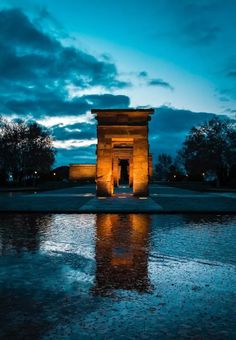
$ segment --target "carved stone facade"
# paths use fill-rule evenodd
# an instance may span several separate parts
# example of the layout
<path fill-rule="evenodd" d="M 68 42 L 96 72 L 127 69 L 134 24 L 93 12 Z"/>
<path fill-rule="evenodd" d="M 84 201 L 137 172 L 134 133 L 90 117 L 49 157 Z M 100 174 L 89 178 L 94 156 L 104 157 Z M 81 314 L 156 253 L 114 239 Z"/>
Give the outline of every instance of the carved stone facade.
<path fill-rule="evenodd" d="M 115 186 L 128 185 L 132 188 L 135 196 L 148 196 L 148 184 L 152 169 L 151 162 L 151 156 L 149 152 L 148 133 L 148 123 L 150 116 L 154 111 L 153 109 L 98 109 L 94 109 L 91 113 L 96 114 L 97 124 L 97 135 L 98 139 L 97 150 L 97 163 L 96 174 L 97 196 L 113 196 Z"/>

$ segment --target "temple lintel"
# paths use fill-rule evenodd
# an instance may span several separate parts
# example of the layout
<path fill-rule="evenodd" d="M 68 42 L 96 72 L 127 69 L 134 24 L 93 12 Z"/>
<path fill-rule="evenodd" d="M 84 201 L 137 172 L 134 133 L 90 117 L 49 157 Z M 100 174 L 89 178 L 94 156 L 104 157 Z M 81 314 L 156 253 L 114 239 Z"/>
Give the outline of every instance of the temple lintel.
<path fill-rule="evenodd" d="M 107 113 L 125 114 L 130 113 L 138 112 L 143 113 L 152 114 L 156 111 L 152 108 L 144 109 L 126 108 L 127 109 L 92 109 L 91 112 L 92 114 Z"/>

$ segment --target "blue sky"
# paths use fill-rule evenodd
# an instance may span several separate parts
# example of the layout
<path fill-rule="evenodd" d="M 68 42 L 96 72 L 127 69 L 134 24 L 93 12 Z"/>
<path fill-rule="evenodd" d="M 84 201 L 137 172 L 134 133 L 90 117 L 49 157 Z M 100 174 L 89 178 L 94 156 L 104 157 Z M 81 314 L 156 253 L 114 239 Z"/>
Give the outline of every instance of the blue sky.
<path fill-rule="evenodd" d="M 161 152 L 176 153 L 190 127 L 210 118 L 212 114 L 223 115 L 235 118 L 236 112 L 236 27 L 235 23 L 236 5 L 235 0 L 154 0 L 122 0 L 118 1 L 98 0 L 87 1 L 83 0 L 14 0 L 1 1 L 0 23 L 0 64 L 1 114 L 10 117 L 19 117 L 37 120 L 50 128 L 55 137 L 55 145 L 58 149 L 57 164 L 95 161 L 94 151 L 96 142 L 95 123 L 89 112 L 94 107 L 127 107 L 150 106 L 157 108 L 155 117 L 150 126 L 150 143 L 155 156 Z"/>

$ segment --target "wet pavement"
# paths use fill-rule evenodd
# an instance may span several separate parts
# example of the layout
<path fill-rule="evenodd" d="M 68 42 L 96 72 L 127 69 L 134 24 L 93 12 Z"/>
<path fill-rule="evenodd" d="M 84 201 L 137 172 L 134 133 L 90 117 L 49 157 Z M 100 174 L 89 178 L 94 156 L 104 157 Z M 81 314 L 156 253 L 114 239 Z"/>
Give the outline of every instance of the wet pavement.
<path fill-rule="evenodd" d="M 145 200 L 143 197 L 137 198 L 132 196 L 130 189 L 119 188 L 115 197 L 105 198 L 101 200 L 96 197 L 96 189 L 95 184 L 86 184 L 71 188 L 61 189 L 42 192 L 28 193 L 19 193 L 15 195 L 8 196 L 4 193 L 0 193 L 0 212 L 33 212 L 68 213 L 120 213 L 124 212 L 129 213 L 200 213 L 236 213 L 236 193 L 228 192 L 221 193 L 211 192 L 201 192 L 177 188 L 169 186 L 157 184 L 153 184 L 149 185 L 150 196 Z"/>
<path fill-rule="evenodd" d="M 236 337 L 235 294 L 236 278 L 236 215 L 206 215 L 202 214 L 170 215 L 124 214 L 32 214 L 0 214 L 0 291 L 0 318 L 1 322 L 0 339 L 136 339 L 180 339 L 184 338 L 201 339 L 232 339 Z"/>

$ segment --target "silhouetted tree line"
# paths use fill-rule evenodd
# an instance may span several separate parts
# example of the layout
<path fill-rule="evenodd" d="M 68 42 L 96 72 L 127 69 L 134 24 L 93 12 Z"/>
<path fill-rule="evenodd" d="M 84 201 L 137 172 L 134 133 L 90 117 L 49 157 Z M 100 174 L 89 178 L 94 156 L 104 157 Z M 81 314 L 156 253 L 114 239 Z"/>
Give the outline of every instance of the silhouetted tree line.
<path fill-rule="evenodd" d="M 213 182 L 218 185 L 232 184 L 236 184 L 236 126 L 234 121 L 230 120 L 224 120 L 215 118 L 197 127 L 193 127 L 190 131 L 183 144 L 182 148 L 174 161 L 171 156 L 164 154 L 159 155 L 156 167 L 157 179 L 171 181 L 186 179 L 197 181 L 207 180 Z"/>
<path fill-rule="evenodd" d="M 55 159 L 55 151 L 52 143 L 52 139 L 47 129 L 34 122 L 26 122 L 21 120 L 11 121 L 4 119 L 0 117 L 0 180 L 3 182 L 9 179 L 16 183 L 31 182 L 36 180 L 41 175 L 49 171 Z"/>

